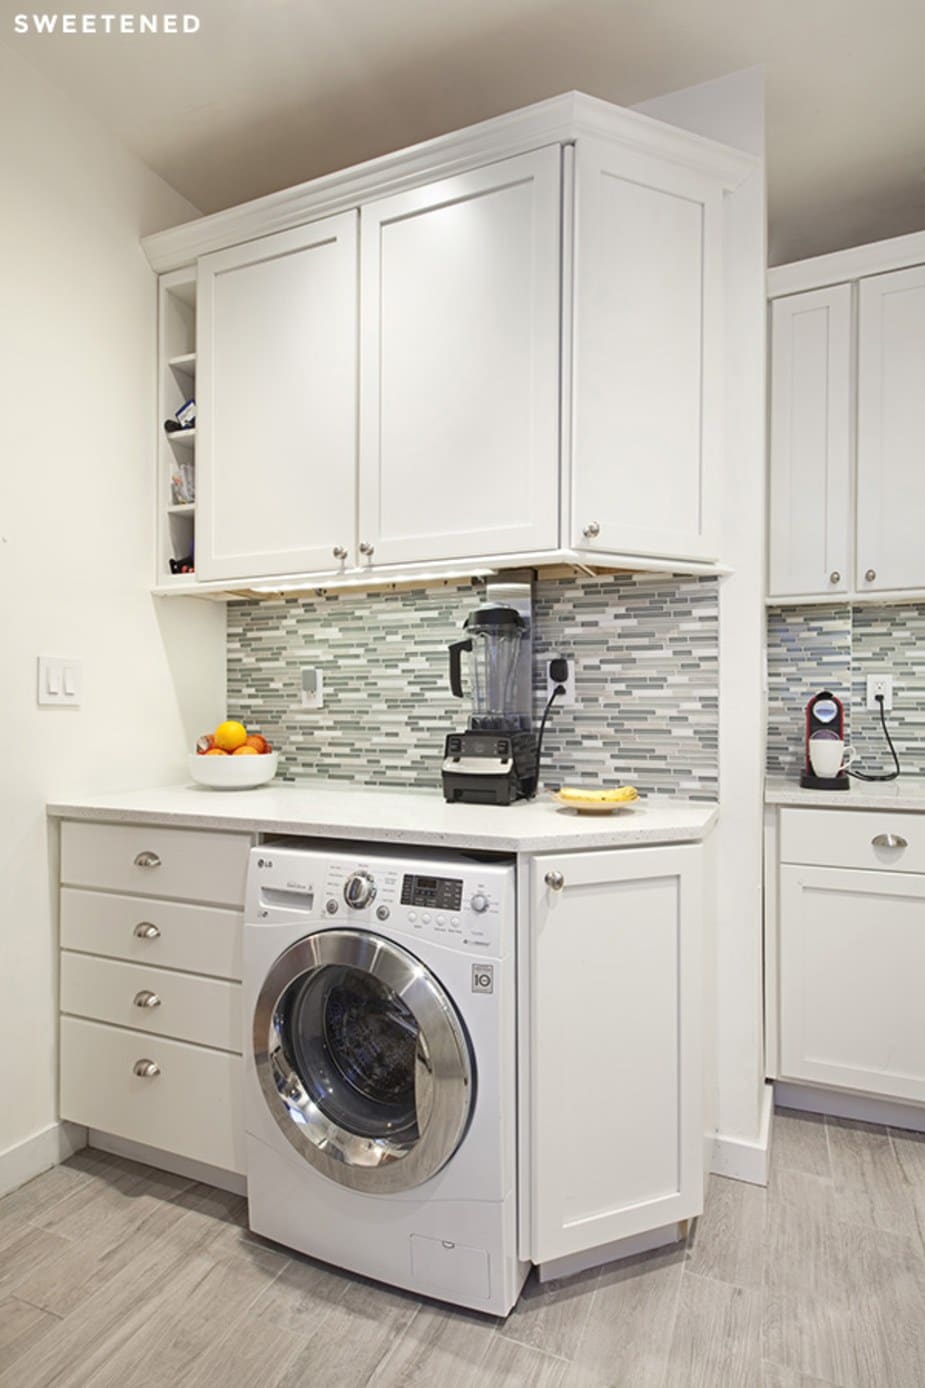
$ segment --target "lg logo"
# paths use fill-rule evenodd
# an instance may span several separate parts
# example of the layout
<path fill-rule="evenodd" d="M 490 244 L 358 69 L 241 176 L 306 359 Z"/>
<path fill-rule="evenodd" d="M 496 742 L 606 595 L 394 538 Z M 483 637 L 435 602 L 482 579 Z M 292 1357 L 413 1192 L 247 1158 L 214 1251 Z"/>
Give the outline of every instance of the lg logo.
<path fill-rule="evenodd" d="M 493 965 L 487 964 L 473 964 L 472 969 L 472 992 L 493 994 Z"/>

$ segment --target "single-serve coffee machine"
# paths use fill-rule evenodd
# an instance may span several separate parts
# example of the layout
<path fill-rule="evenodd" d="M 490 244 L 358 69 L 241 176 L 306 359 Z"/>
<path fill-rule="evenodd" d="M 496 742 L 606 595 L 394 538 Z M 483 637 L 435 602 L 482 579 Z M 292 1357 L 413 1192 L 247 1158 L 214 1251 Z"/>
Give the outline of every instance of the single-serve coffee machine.
<path fill-rule="evenodd" d="M 449 646 L 449 676 L 452 695 L 463 698 L 463 657 L 467 657 L 471 704 L 467 729 L 446 736 L 442 776 L 444 796 L 447 801 L 505 805 L 535 794 L 538 773 L 536 737 L 532 728 L 532 590 L 530 582 L 499 582 L 488 587 L 485 604 L 467 617 L 464 623 L 465 637 Z"/>
<path fill-rule="evenodd" d="M 846 754 L 844 739 L 844 710 L 842 702 L 830 691 L 824 689 L 812 697 L 806 706 L 805 723 L 805 759 L 800 781 L 801 787 L 819 790 L 845 791 L 850 788 Z"/>

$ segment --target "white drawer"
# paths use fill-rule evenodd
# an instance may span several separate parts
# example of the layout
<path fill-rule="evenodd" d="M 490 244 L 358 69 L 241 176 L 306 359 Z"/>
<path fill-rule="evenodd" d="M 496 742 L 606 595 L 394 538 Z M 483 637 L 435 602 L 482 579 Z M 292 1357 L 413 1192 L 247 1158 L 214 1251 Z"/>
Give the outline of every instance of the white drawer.
<path fill-rule="evenodd" d="M 61 827 L 61 881 L 65 884 L 242 907 L 250 836 L 224 832 L 127 825 L 107 825 L 78 821 L 64 821 Z"/>
<path fill-rule="evenodd" d="M 241 988 L 239 984 L 62 950 L 60 991 L 62 1012 L 234 1052 L 242 1051 Z M 142 1005 L 142 997 L 158 999 L 151 1006 Z"/>
<path fill-rule="evenodd" d="M 61 1060 L 60 1105 L 62 1118 L 238 1173 L 243 1173 L 242 1057 L 166 1039 L 142 1035 L 75 1018 L 61 1018 Z M 133 1073 L 137 1061 L 154 1061 L 159 1073 L 145 1079 Z"/>
<path fill-rule="evenodd" d="M 60 896 L 61 944 L 63 948 L 119 958 L 131 962 L 185 970 L 240 981 L 243 926 L 242 913 L 214 907 L 96 892 L 84 889 L 64 887 Z"/>
<path fill-rule="evenodd" d="M 887 811 L 856 811 L 845 808 L 829 810 L 784 808 L 780 816 L 780 861 L 786 863 L 908 872 L 925 872 L 925 815 Z M 887 846 L 890 838 L 895 841 L 894 846 Z"/>

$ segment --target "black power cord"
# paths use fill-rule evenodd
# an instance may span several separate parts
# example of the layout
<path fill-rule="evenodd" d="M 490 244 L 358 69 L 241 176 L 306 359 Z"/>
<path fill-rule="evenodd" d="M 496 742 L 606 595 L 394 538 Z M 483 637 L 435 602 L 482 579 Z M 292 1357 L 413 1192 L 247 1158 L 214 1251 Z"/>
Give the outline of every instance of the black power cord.
<path fill-rule="evenodd" d="M 540 774 L 543 739 L 548 715 L 556 698 L 566 693 L 565 685 L 561 682 L 568 679 L 568 660 L 562 657 L 557 657 L 549 662 L 549 676 L 557 682 L 550 695 L 541 718 L 537 744 L 537 760 L 536 781 L 532 799 L 538 793 L 540 785 Z"/>
<path fill-rule="evenodd" d="M 885 717 L 885 703 L 883 694 L 876 694 L 875 699 L 879 707 L 880 719 L 885 737 L 894 762 L 895 769 L 891 772 L 879 774 L 869 774 L 847 768 L 848 775 L 867 782 L 883 782 L 895 780 L 900 774 L 900 762 L 888 729 Z"/>

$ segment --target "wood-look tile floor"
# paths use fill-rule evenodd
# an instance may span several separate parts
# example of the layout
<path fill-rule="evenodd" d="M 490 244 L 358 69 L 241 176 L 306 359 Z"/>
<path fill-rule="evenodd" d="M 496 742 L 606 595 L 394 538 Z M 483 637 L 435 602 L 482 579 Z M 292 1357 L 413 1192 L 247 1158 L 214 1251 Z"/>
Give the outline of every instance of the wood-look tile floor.
<path fill-rule="evenodd" d="M 0 1201 L 0 1388 L 392 1388 L 521 1385 L 575 1388 L 917 1388 L 925 1382 L 925 1137 L 780 1111 L 775 1122 L 772 1180 L 767 1190 L 713 1177 L 704 1214 L 684 1246 L 541 1288 L 531 1279 L 514 1313 L 503 1323 L 396 1292 L 300 1257 L 248 1234 L 243 1200 L 134 1163 L 88 1150 Z"/>

